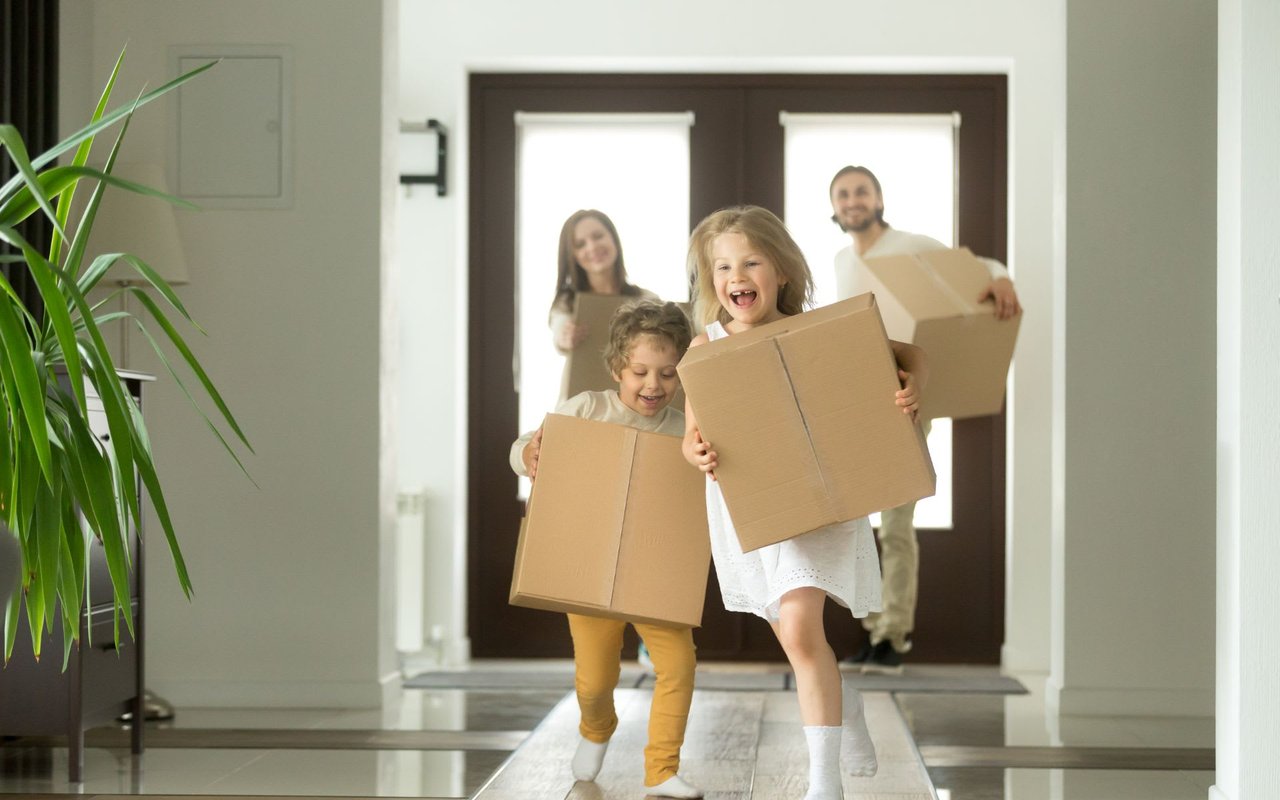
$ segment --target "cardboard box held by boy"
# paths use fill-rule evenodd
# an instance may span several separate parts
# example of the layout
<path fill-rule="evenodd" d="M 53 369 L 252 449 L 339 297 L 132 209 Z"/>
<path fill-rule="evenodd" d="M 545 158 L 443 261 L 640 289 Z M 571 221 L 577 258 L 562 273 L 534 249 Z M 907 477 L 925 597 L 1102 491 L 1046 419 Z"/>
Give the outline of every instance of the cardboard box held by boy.
<path fill-rule="evenodd" d="M 710 564 L 710 554 L 703 475 L 684 461 L 680 437 L 644 432 L 625 426 L 553 414 L 546 416 L 538 466 L 518 544 L 510 597 L 511 605 L 652 623 L 700 626 Z"/>
<path fill-rule="evenodd" d="M 998 414 L 1002 408 L 1008 371 L 1015 345 L 1022 314 L 1007 320 L 996 320 L 991 302 L 976 302 L 991 279 L 987 267 L 966 248 L 865 259 L 865 263 L 875 283 L 874 290 L 889 338 L 921 346 L 928 358 L 930 378 L 920 406 L 921 420 L 944 417 L 961 418 Z"/>
<path fill-rule="evenodd" d="M 896 365 L 873 295 L 865 294 L 692 348 L 679 365 L 679 374 L 703 436 L 719 454 L 716 475 L 744 552 L 835 523 L 857 518 L 933 494 L 936 477 L 919 427 L 895 405 L 895 392 L 900 388 Z"/>

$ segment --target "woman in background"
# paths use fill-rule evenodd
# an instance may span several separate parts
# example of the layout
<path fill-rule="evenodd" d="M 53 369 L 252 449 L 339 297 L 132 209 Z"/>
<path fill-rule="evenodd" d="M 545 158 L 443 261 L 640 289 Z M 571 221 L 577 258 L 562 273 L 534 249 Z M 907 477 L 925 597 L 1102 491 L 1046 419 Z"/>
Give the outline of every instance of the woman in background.
<path fill-rule="evenodd" d="M 587 326 L 573 322 L 574 306 L 578 292 L 606 295 L 619 295 L 649 300 L 659 300 L 658 295 L 627 282 L 622 249 L 615 225 L 607 215 L 595 208 L 576 211 L 564 223 L 559 237 L 558 270 L 555 296 L 550 308 L 549 321 L 554 347 L 563 355 L 567 355 L 582 343 L 588 332 Z"/>

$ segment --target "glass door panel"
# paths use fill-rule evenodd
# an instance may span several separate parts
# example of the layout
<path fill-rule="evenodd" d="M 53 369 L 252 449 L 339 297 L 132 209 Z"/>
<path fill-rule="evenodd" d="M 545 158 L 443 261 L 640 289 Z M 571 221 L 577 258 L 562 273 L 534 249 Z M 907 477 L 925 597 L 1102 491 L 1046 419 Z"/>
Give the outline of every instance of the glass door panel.
<path fill-rule="evenodd" d="M 562 223 L 578 209 L 597 209 L 609 216 L 617 227 L 630 282 L 658 294 L 663 300 L 688 301 L 688 286 L 684 271 L 688 234 L 691 113 L 520 113 L 516 113 L 517 177 L 516 294 L 517 338 L 515 377 L 519 398 L 519 430 L 534 430 L 558 400 L 564 359 L 553 345 L 547 320 L 556 285 L 558 241 Z M 520 480 L 520 497 L 526 496 L 529 483 Z"/>
<path fill-rule="evenodd" d="M 957 159 L 958 114 L 837 114 L 781 112 L 779 120 L 784 129 L 784 213 L 786 223 L 806 256 L 815 279 L 815 303 L 820 306 L 835 301 L 834 253 L 850 244 L 850 237 L 831 220 L 830 180 L 841 167 L 852 164 L 869 167 L 878 177 L 885 189 L 886 220 L 900 229 L 931 236 L 948 246 L 954 246 L 957 215 Z M 927 442 L 937 474 L 937 494 L 916 505 L 915 523 L 918 528 L 952 528 L 952 454 L 951 419 L 936 419 Z M 872 524 L 879 526 L 879 515 L 873 515 Z"/>

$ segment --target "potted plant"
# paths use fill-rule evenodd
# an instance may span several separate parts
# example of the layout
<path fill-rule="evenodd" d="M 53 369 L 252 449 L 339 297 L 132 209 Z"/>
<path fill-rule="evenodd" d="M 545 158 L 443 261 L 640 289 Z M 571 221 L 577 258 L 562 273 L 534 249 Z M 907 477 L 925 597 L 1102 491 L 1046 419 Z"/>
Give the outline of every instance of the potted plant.
<path fill-rule="evenodd" d="M 192 587 L 161 486 L 144 420 L 131 396 L 122 388 L 102 333 L 103 325 L 137 325 L 164 365 L 236 463 L 245 469 L 222 433 L 199 406 L 156 339 L 167 340 L 218 411 L 216 416 L 250 452 L 246 436 L 169 315 L 175 314 L 199 330 L 168 283 L 140 258 L 124 253 L 88 255 L 85 248 L 107 184 L 191 208 L 187 202 L 111 174 L 133 113 L 213 66 L 212 62 L 110 111 L 106 111 L 124 56 L 122 51 L 88 125 L 43 154 L 31 159 L 16 128 L 0 123 L 0 146 L 18 173 L 0 188 L 0 239 L 13 249 L 0 259 L 27 270 L 39 292 L 39 307 L 29 307 L 4 277 L 0 277 L 0 489 L 0 535 L 17 563 L 20 589 L 9 593 L 5 607 L 5 661 L 11 656 L 22 609 L 26 609 L 34 653 L 39 659 L 42 639 L 59 617 L 64 630 L 63 667 L 77 637 L 86 591 L 87 548 L 94 537 L 103 544 L 112 584 L 118 641 L 121 616 L 132 634 L 129 577 L 134 556 L 129 547 L 130 522 L 140 525 L 142 512 L 139 479 L 160 521 L 183 592 L 190 598 Z M 102 399 L 113 447 L 107 449 L 90 431 L 86 403 L 87 385 Z M 25 239 L 16 228 L 20 222 L 37 212 L 48 217 L 54 230 L 46 248 Z M 86 299 L 111 269 L 130 271 L 140 286 L 127 285 L 96 303 Z M 95 138 L 117 124 L 119 128 L 101 169 L 88 166 Z M 118 293 L 128 292 L 142 310 L 137 314 L 103 310 Z M 92 190 L 72 234 L 68 235 L 73 196 L 79 187 Z M 59 166 L 54 159 L 75 148 L 71 163 Z"/>

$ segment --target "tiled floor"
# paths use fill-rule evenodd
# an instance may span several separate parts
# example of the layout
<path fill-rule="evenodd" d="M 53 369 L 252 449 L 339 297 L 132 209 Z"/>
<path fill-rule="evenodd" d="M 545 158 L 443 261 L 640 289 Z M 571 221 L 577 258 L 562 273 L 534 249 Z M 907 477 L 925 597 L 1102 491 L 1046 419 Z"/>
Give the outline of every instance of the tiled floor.
<path fill-rule="evenodd" d="M 86 752 L 86 781 L 76 786 L 66 782 L 66 749 L 43 741 L 5 741 L 0 750 L 0 794 L 287 796 L 469 798 L 509 761 L 509 748 L 533 731 L 566 696 L 562 690 L 408 690 L 388 708 L 367 711 L 180 708 L 171 727 L 154 731 L 147 753 L 135 761 L 124 747 L 113 747 L 120 733 L 98 732 Z M 899 720 L 916 740 L 940 800 L 1204 800 L 1212 783 L 1213 721 L 1205 719 L 1052 719 L 1045 716 L 1042 677 L 1018 676 L 1031 691 L 1028 695 L 968 694 L 884 694 L 897 702 Z M 761 720 L 768 737 L 783 736 L 763 752 L 795 754 L 786 733 L 794 726 L 794 693 L 708 692 L 694 702 L 714 711 L 691 727 L 685 755 L 691 761 L 715 752 L 725 735 L 716 728 L 752 693 L 771 709 Z M 761 800 L 770 796 L 791 796 L 794 781 L 750 780 L 763 763 L 757 755 L 754 768 L 745 761 L 716 780 L 738 788 L 707 797 Z M 568 796 L 597 798 L 630 796 L 630 778 L 619 772 L 619 793 L 580 783 Z M 619 702 L 637 706 L 625 713 L 640 734 L 645 691 L 633 690 Z M 568 769 L 555 749 L 545 754 L 545 770 L 553 776 Z M 573 742 L 572 703 L 564 720 L 547 720 L 564 729 L 556 736 Z M 778 671 L 779 665 L 725 665 L 725 672 Z M 867 786 L 847 785 L 847 799 L 866 797 Z M 641 743 L 619 738 L 614 748 L 639 748 Z M 496 666 L 519 671 L 530 667 L 511 663 Z M 1133 762 L 1158 768 L 1132 770 Z"/>

